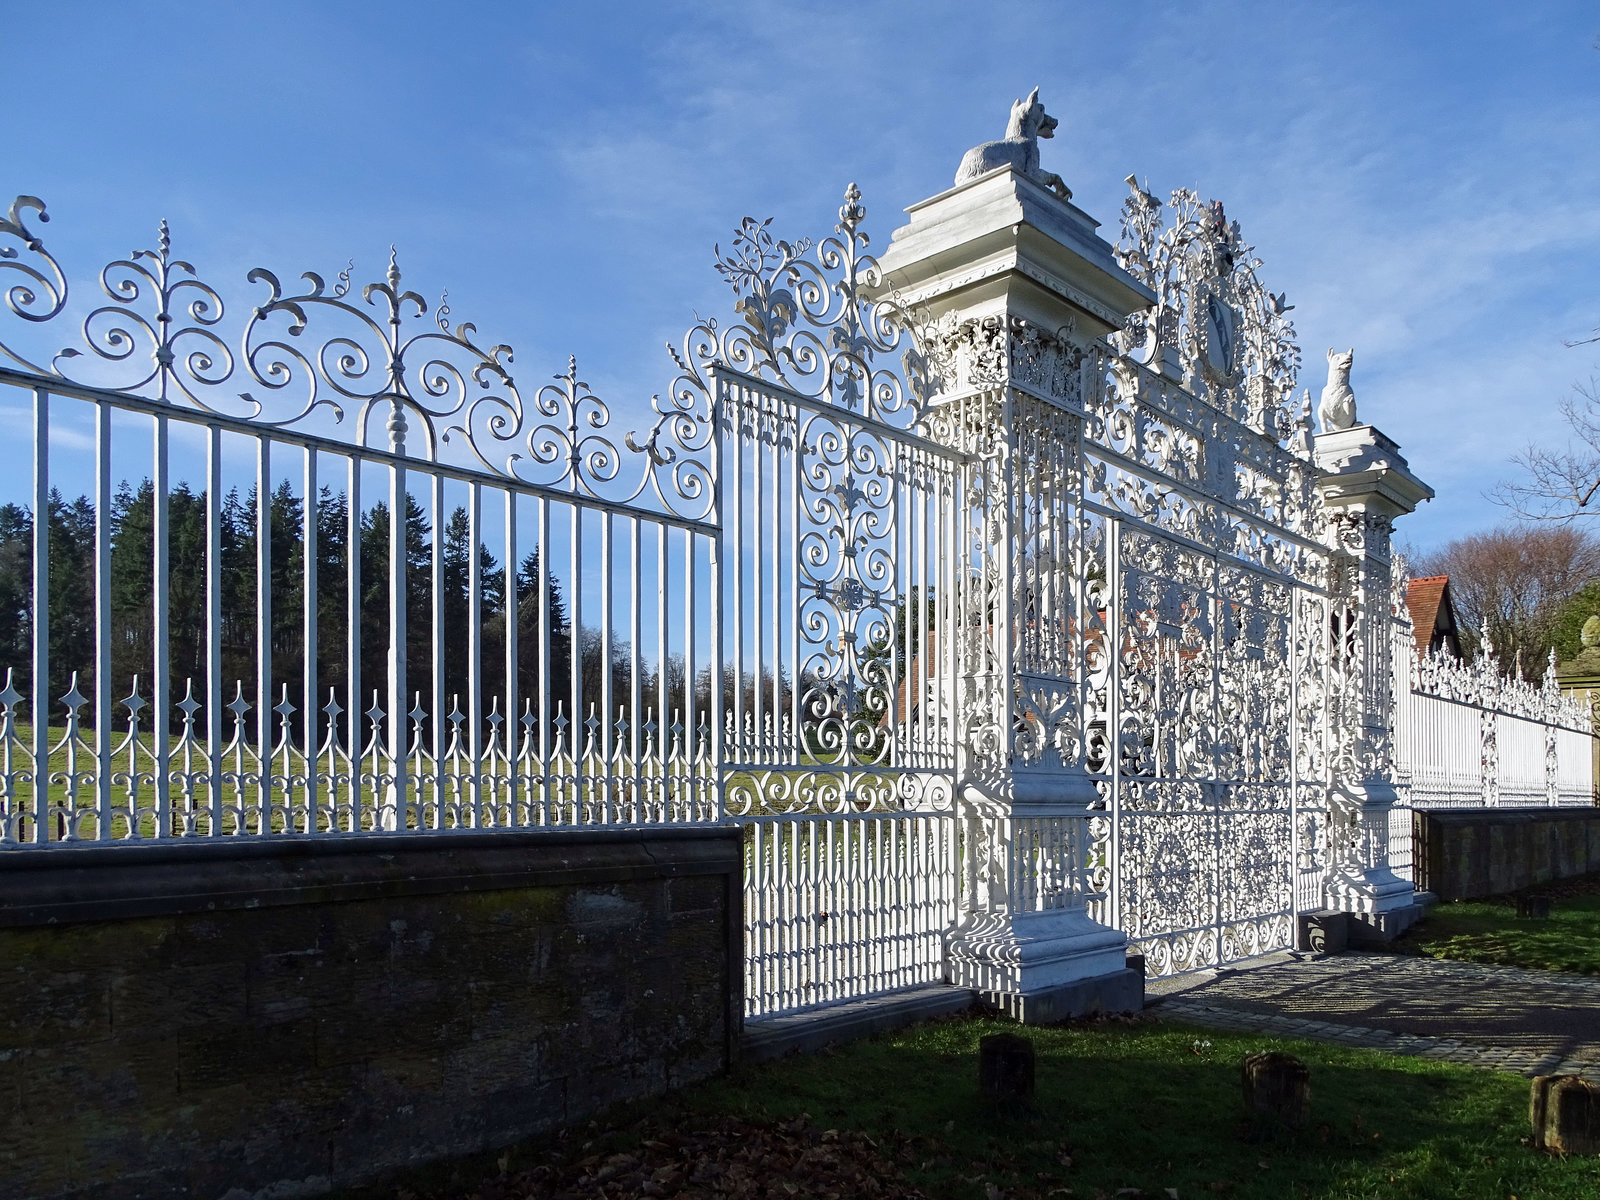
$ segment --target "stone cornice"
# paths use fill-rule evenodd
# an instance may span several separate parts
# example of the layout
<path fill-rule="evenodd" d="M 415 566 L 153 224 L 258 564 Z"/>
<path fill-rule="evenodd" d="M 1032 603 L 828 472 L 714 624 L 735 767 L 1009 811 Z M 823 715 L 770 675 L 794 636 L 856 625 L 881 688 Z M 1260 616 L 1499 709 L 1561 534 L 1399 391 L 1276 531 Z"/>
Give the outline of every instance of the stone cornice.
<path fill-rule="evenodd" d="M 1120 327 L 1123 317 L 1079 288 L 1012 250 L 995 257 L 975 268 L 959 275 L 939 280 L 931 285 L 907 290 L 902 297 L 908 305 L 915 305 L 1011 272 L 1016 272 L 1041 285 L 1054 294 L 1113 327 Z"/>

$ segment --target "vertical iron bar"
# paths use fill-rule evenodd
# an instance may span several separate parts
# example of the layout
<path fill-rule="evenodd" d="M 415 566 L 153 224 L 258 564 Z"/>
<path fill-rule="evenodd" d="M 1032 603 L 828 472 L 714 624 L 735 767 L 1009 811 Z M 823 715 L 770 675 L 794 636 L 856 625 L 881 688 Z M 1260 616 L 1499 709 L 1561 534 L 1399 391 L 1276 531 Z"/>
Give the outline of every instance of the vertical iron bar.
<path fill-rule="evenodd" d="M 321 790 L 319 786 L 317 749 L 321 716 L 318 703 L 319 659 L 319 609 L 320 505 L 317 451 L 309 446 L 304 449 L 304 498 L 302 519 L 303 573 L 302 591 L 303 657 L 303 754 L 305 766 L 305 833 L 313 835 L 321 832 Z"/>
<path fill-rule="evenodd" d="M 49 717 L 51 704 L 49 675 L 50 577 L 49 540 L 50 518 L 49 447 L 49 393 L 43 388 L 34 388 L 34 458 L 32 540 L 32 677 L 33 841 L 42 846 L 50 841 L 49 791 L 50 769 Z"/>
<path fill-rule="evenodd" d="M 785 707 L 782 692 L 784 670 L 781 649 L 781 633 L 786 617 L 783 594 L 781 523 L 782 505 L 780 501 L 783 477 L 781 448 L 784 428 L 784 404 L 781 397 L 772 397 L 770 467 L 772 479 L 771 527 L 770 536 L 772 567 L 772 600 L 768 615 L 771 637 L 772 689 L 770 710 L 772 732 L 766 753 L 766 762 L 782 762 L 787 754 L 784 732 Z"/>
<path fill-rule="evenodd" d="M 257 677 L 256 681 L 257 755 L 257 834 L 271 834 L 272 806 L 271 767 L 273 703 L 272 698 L 271 510 L 270 439 L 263 435 L 257 436 L 256 530 L 256 621 Z"/>
<path fill-rule="evenodd" d="M 742 761 L 749 756 L 745 744 L 743 693 L 745 663 L 744 658 L 743 562 L 746 557 L 742 540 L 745 403 L 748 395 L 743 387 L 725 388 L 723 399 L 731 414 L 733 465 L 726 482 L 731 498 L 730 508 L 731 532 L 727 546 L 729 562 L 727 574 L 731 583 L 732 641 L 727 645 L 717 638 L 712 639 L 712 687 L 719 700 L 712 708 L 714 724 L 723 730 L 727 723 L 724 707 L 727 698 L 720 696 L 721 672 L 715 659 L 722 654 L 732 666 L 732 753 Z M 713 573 L 718 568 L 713 555 Z M 713 611 L 721 606 L 713 603 Z"/>
<path fill-rule="evenodd" d="M 683 732 L 683 747 L 687 749 L 695 746 L 695 647 L 694 624 L 697 607 L 694 534 L 690 529 L 684 528 L 685 591 L 684 614 L 684 667 L 685 679 L 682 728 Z M 691 779 L 696 756 L 691 752 L 685 755 Z M 708 676 L 708 690 L 712 684 Z"/>
<path fill-rule="evenodd" d="M 538 647 L 539 745 L 541 781 L 542 824 L 550 821 L 550 712 L 553 683 L 551 672 L 551 647 L 553 607 L 550 602 L 550 573 L 549 560 L 550 538 L 549 501 L 541 497 L 536 499 L 538 523 L 537 548 L 539 559 L 536 602 L 539 636 Z"/>
<path fill-rule="evenodd" d="M 210 817 L 209 836 L 216 837 L 223 833 L 223 699 L 221 560 L 222 545 L 221 428 L 213 425 L 208 427 L 206 505 L 207 514 L 206 591 L 206 713 L 209 777 L 207 786 Z"/>
<path fill-rule="evenodd" d="M 575 820 L 587 824 L 587 815 L 583 807 L 584 786 L 583 782 L 584 718 L 582 710 L 583 691 L 582 604 L 583 585 L 582 576 L 582 510 L 575 502 L 570 509 L 571 544 L 570 549 L 572 600 L 570 627 L 570 690 L 571 712 L 569 729 L 571 734 L 570 752 L 573 769 L 571 800 L 574 806 Z"/>
<path fill-rule="evenodd" d="M 433 776 L 431 783 L 433 797 L 432 828 L 444 827 L 447 796 L 444 785 L 444 766 L 448 745 L 450 724 L 445 703 L 445 660 L 444 631 L 445 589 L 443 552 L 447 521 L 445 509 L 445 479 L 436 470 L 432 478 L 433 532 L 430 557 L 432 678 L 430 701 L 432 714 L 433 754 Z"/>
<path fill-rule="evenodd" d="M 168 779 L 170 707 L 169 555 L 170 532 L 168 494 L 169 486 L 168 418 L 159 414 L 154 421 L 153 547 L 152 648 L 152 711 L 154 796 L 154 836 L 159 838 L 171 835 L 170 784 Z M 134 829 L 133 836 L 140 836 L 140 830 Z M 130 814 L 130 818 L 137 821 L 137 814 Z"/>
<path fill-rule="evenodd" d="M 643 657 L 642 634 L 643 615 L 642 562 L 642 523 L 638 517 L 632 517 L 629 524 L 630 536 L 629 604 L 631 653 L 630 658 L 629 739 L 629 794 L 632 812 L 631 820 L 636 823 L 644 821 L 642 786 L 643 780 L 641 757 L 643 717 L 641 710 Z"/>
<path fill-rule="evenodd" d="M 508 488 L 505 492 L 505 536 L 504 586 L 506 611 L 505 622 L 505 692 L 506 706 L 504 727 L 506 731 L 506 824 L 517 825 L 519 785 L 516 759 L 518 724 L 520 651 L 519 644 L 519 628 L 521 621 L 521 604 L 518 592 L 517 531 L 516 492 Z"/>
<path fill-rule="evenodd" d="M 346 751 L 351 770 L 348 831 L 355 832 L 362 828 L 364 796 L 360 765 L 364 741 L 362 734 L 362 716 L 361 643 L 362 639 L 361 566 L 363 525 L 361 489 L 361 462 L 352 454 L 347 463 L 348 491 L 346 553 L 346 614 L 347 736 Z"/>
<path fill-rule="evenodd" d="M 482 756 L 484 715 L 482 694 L 483 644 L 482 615 L 482 558 L 480 549 L 482 534 L 482 485 L 474 481 L 469 487 L 468 524 L 468 642 L 469 700 L 468 711 L 471 772 L 471 828 L 483 826 L 483 769 Z"/>
<path fill-rule="evenodd" d="M 385 827 L 399 831 L 408 829 L 407 732 L 407 707 L 405 700 L 407 676 L 408 496 L 406 482 L 407 467 L 396 461 L 390 467 L 389 558 L 389 625 L 388 700 L 389 766 L 392 776 L 385 813 Z"/>
<path fill-rule="evenodd" d="M 613 711 L 614 707 L 612 668 L 614 605 L 612 572 L 613 566 L 613 514 L 608 510 L 601 513 L 601 543 L 600 690 L 601 726 L 600 731 L 601 753 L 601 823 L 610 825 L 614 819 L 615 782 L 613 757 L 614 745 Z"/>
<path fill-rule="evenodd" d="M 797 766 L 806 754 L 807 744 L 802 728 L 806 711 L 802 686 L 804 670 L 800 652 L 800 621 L 799 616 L 801 581 L 800 556 L 800 483 L 804 473 L 802 422 L 802 410 L 789 401 L 794 423 L 794 433 L 790 449 L 793 459 L 788 476 L 788 501 L 785 507 L 790 515 L 788 557 L 791 598 L 778 624 L 787 628 L 792 691 L 790 709 L 792 725 L 789 761 Z"/>
<path fill-rule="evenodd" d="M 653 717 L 655 725 L 655 760 L 650 769 L 658 775 L 661 801 L 660 812 L 663 819 L 673 819 L 667 808 L 668 795 L 665 774 L 666 754 L 664 740 L 669 724 L 670 701 L 669 686 L 668 611 L 669 562 L 667 528 L 662 522 L 656 528 L 657 627 L 656 693 Z"/>
<path fill-rule="evenodd" d="M 752 647 L 753 653 L 752 680 L 753 736 L 743 755 L 746 760 L 765 761 L 765 705 L 763 692 L 764 642 L 762 622 L 765 616 L 765 558 L 766 550 L 762 517 L 765 501 L 765 483 L 761 442 L 762 428 L 768 405 L 776 405 L 765 394 L 751 396 L 752 420 L 751 467 L 754 483 L 750 522 L 753 534 L 752 561 Z M 742 661 L 743 647 L 741 642 L 738 653 Z"/>
<path fill-rule="evenodd" d="M 716 489 L 715 511 L 718 529 L 716 534 L 708 538 L 708 592 L 711 602 L 709 606 L 708 667 L 710 675 L 710 710 L 708 726 L 710 770 L 713 790 L 711 820 L 720 821 L 725 810 L 726 781 L 722 772 L 725 759 L 723 677 L 719 655 L 725 653 L 722 613 L 724 544 L 722 538 L 726 513 L 723 490 L 726 478 L 723 468 L 723 439 L 716 439 L 714 455 L 713 485 Z M 738 493 L 736 489 L 734 507 L 734 538 L 728 549 L 734 557 L 734 578 L 738 579 Z M 720 378 L 717 383 L 720 402 L 725 406 L 728 402 L 726 390 Z M 734 672 L 735 688 L 739 686 L 739 657 L 736 649 Z M 738 444 L 738 413 L 736 407 L 734 417 L 734 441 Z M 735 624 L 740 619 L 737 601 L 735 607 Z"/>
<path fill-rule="evenodd" d="M 113 837 L 111 763 L 112 710 L 110 588 L 111 528 L 111 409 L 105 401 L 96 404 L 95 605 L 95 645 L 94 690 L 96 777 L 95 790 L 97 809 L 95 841 L 107 841 Z"/>

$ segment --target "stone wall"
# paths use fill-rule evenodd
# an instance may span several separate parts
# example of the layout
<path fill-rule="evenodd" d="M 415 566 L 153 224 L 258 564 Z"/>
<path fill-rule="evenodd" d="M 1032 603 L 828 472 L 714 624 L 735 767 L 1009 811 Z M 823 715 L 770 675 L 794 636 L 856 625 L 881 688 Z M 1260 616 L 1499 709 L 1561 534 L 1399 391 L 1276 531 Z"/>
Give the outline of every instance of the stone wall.
<path fill-rule="evenodd" d="M 1484 897 L 1600 871 L 1600 810 L 1581 808 L 1493 810 L 1480 809 L 1414 811 L 1414 858 L 1417 887 L 1446 900 Z"/>
<path fill-rule="evenodd" d="M 723 1069 L 736 1051 L 741 1018 L 741 848 L 736 828 L 360 836 L 333 840 L 155 844 L 5 853 L 0 870 L 0 1197 L 307 1196 L 369 1180 L 400 1167 L 496 1147 L 576 1120 L 610 1103 L 656 1094 Z"/>

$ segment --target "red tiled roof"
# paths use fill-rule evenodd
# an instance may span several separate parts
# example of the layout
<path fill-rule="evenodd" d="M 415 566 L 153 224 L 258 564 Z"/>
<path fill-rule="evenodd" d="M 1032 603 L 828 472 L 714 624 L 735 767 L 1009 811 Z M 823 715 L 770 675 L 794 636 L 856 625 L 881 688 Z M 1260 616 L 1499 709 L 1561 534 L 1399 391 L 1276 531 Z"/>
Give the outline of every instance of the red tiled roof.
<path fill-rule="evenodd" d="M 1419 657 L 1428 654 L 1437 626 L 1441 604 L 1447 603 L 1449 575 L 1413 578 L 1408 585 L 1406 603 L 1413 625 L 1416 650 Z"/>

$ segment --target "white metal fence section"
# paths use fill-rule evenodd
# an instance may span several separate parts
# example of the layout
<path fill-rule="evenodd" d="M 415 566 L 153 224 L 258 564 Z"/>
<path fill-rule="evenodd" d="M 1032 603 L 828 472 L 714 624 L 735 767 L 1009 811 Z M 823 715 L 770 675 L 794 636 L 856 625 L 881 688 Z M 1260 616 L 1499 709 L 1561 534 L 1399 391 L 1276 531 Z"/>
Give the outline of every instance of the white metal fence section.
<path fill-rule="evenodd" d="M 1592 709 L 1586 699 L 1562 695 L 1551 662 L 1539 686 L 1504 676 L 1492 648 L 1485 644 L 1470 664 L 1441 654 L 1417 655 L 1404 599 L 1405 578 L 1398 576 L 1394 602 L 1396 759 L 1403 801 L 1390 816 L 1391 865 L 1404 878 L 1412 878 L 1413 809 L 1453 807 L 1503 808 L 1593 805 Z"/>
<path fill-rule="evenodd" d="M 959 896 L 956 825 L 947 813 L 848 813 L 753 818 L 746 820 L 746 1003 L 749 1016 L 760 1016 L 944 979 L 943 937 L 956 917 Z"/>
<path fill-rule="evenodd" d="M 263 292 L 230 334 L 224 298 L 172 252 L 170 238 L 105 268 L 99 301 L 81 305 L 33 228 L 44 206 L 24 196 L 0 225 L 14 333 L 0 337 L 0 382 L 31 406 L 35 444 L 31 505 L 4 508 L 0 552 L 29 571 L 20 622 L 0 626 L 7 680 L 0 692 L 0 847 L 185 838 L 741 820 L 749 831 L 750 1009 L 758 1013 L 936 977 L 956 891 L 953 802 L 956 753 L 953 641 L 936 636 L 959 592 L 962 456 L 921 427 L 924 395 L 893 369 L 904 331 L 864 297 L 875 276 L 852 187 L 833 240 L 776 243 L 759 222 L 746 221 L 717 267 L 739 297 L 740 322 L 697 324 L 673 356 L 678 377 L 626 436 L 571 365 L 527 395 L 510 373 L 511 353 L 406 288 L 397 264 L 362 290 L 308 273 L 294 290 L 263 269 L 250 273 Z M 73 322 L 78 341 L 63 351 L 54 328 Z M 91 494 L 75 505 L 57 491 L 88 482 Z M 89 433 L 88 465 L 68 452 Z"/>
<path fill-rule="evenodd" d="M 0 229 L 24 243 L 0 264 L 23 279 L 6 294 L 12 313 L 35 325 L 81 315 L 78 342 L 49 358 L 4 341 L 0 382 L 31 397 L 35 450 L 31 505 L 10 522 L 28 542 L 30 604 L 12 642 L 0 750 L 0 845 L 34 846 L 176 837 L 293 835 L 717 819 L 715 618 L 699 606 L 717 591 L 715 479 L 663 465 L 697 432 L 692 421 L 660 430 L 653 454 L 627 452 L 612 440 L 607 408 L 570 369 L 525 397 L 509 372 L 510 353 L 405 288 L 393 258 L 384 279 L 354 293 L 346 272 L 332 288 L 312 273 L 295 292 L 261 269 L 249 277 L 264 290 L 233 344 L 223 337 L 224 299 L 173 254 L 164 223 L 158 246 L 106 267 L 98 307 L 71 309 L 64 275 L 24 220 L 43 205 L 23 197 Z M 57 489 L 89 478 L 93 496 L 70 506 Z M 52 449 L 92 437 L 87 463 Z"/>

